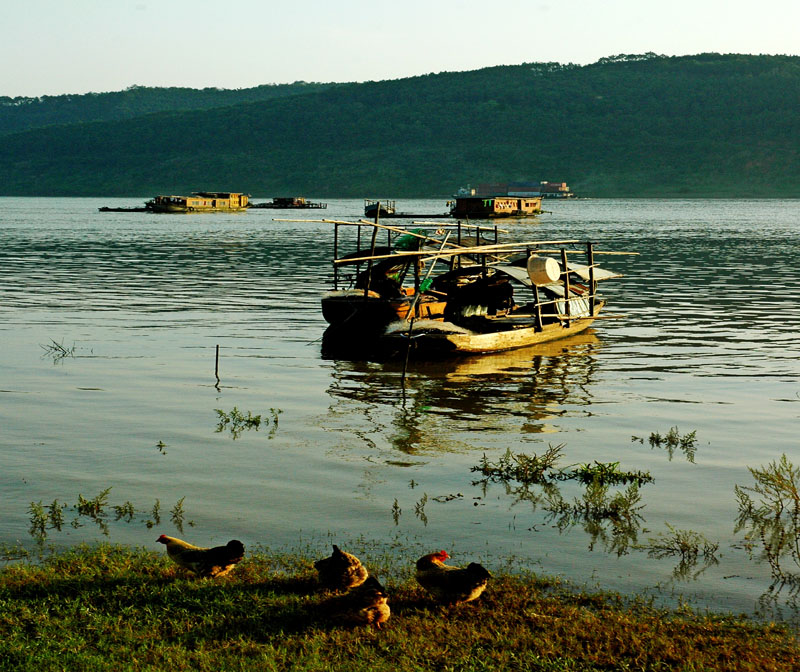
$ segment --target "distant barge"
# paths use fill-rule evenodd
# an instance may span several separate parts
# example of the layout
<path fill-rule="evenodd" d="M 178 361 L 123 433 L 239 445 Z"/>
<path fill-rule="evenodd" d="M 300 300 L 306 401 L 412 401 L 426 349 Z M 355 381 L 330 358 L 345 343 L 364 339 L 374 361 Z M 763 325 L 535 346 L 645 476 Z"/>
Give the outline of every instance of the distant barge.
<path fill-rule="evenodd" d="M 490 196 L 462 196 L 458 195 L 451 211 L 452 216 L 458 218 L 486 219 L 510 217 L 526 217 L 541 214 L 542 197 Z"/>
<path fill-rule="evenodd" d="M 101 212 L 146 212 L 149 210 L 145 207 L 140 207 L 136 206 L 130 207 L 110 207 L 105 206 L 97 209 Z"/>
<path fill-rule="evenodd" d="M 171 213 L 218 212 L 238 212 L 247 210 L 250 206 L 249 201 L 249 195 L 237 192 L 193 192 L 191 196 L 159 195 L 145 202 L 144 207 L 99 207 L 99 212 L 138 212 Z"/>
<path fill-rule="evenodd" d="M 249 195 L 237 192 L 193 192 L 191 196 L 157 196 L 145 203 L 145 208 L 150 211 L 162 213 L 226 212 L 245 211 L 249 206 Z"/>
<path fill-rule="evenodd" d="M 289 209 L 323 209 L 327 208 L 327 203 L 307 201 L 304 197 L 274 197 L 271 202 L 259 203 L 251 203 L 249 207 L 254 208 Z"/>
<path fill-rule="evenodd" d="M 376 215 L 382 218 L 429 219 L 444 219 L 452 217 L 450 213 L 436 214 L 418 214 L 397 212 L 396 207 L 396 201 L 392 200 L 388 200 L 384 201 L 365 199 L 364 213 L 366 218 L 375 219 Z"/>

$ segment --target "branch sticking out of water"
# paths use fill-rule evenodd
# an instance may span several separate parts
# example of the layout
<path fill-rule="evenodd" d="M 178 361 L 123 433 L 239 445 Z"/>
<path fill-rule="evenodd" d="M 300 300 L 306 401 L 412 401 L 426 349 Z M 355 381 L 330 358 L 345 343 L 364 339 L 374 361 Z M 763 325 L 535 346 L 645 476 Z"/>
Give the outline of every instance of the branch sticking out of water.
<path fill-rule="evenodd" d="M 67 357 L 74 357 L 75 345 L 67 346 L 52 339 L 49 344 L 40 344 L 40 346 L 44 351 L 43 357 L 48 357 L 52 358 L 54 363 L 60 362 Z"/>

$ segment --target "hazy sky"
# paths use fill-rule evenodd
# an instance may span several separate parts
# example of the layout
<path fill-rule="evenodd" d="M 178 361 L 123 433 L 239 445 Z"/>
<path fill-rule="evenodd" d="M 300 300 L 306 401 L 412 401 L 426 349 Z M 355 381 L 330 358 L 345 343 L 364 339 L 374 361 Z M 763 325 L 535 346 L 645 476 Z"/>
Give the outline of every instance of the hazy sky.
<path fill-rule="evenodd" d="M 300 80 L 323 82 L 392 79 L 435 72 L 469 70 L 494 65 L 541 61 L 587 64 L 612 54 L 654 52 L 671 56 L 707 52 L 800 55 L 800 0 L 564 0 L 105 0 L 0 0 L 0 95 L 16 96 L 113 91 L 135 85 L 239 88 Z"/>

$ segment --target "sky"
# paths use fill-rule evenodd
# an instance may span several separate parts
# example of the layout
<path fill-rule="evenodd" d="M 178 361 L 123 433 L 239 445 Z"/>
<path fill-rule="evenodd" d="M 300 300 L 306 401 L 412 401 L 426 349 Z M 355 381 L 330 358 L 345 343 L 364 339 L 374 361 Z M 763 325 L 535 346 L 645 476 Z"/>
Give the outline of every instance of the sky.
<path fill-rule="evenodd" d="M 32 96 L 118 91 L 134 85 L 239 88 L 290 82 L 360 82 L 530 62 L 591 63 L 605 56 L 651 52 L 672 56 L 705 52 L 800 55 L 800 0 L 562 0 L 158 0 L 0 0 L 0 96 Z"/>

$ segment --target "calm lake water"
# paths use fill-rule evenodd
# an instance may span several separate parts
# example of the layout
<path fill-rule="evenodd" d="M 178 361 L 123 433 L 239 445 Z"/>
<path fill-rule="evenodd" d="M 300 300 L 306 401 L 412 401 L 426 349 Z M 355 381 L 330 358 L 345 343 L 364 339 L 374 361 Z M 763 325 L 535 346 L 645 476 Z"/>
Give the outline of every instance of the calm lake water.
<path fill-rule="evenodd" d="M 421 553 L 445 547 L 458 563 L 477 559 L 491 567 L 520 567 L 622 592 L 647 592 L 672 605 L 684 597 L 697 606 L 795 621 L 798 610 L 790 587 L 772 588 L 773 574 L 757 543 L 748 550 L 744 531 L 735 530 L 739 509 L 734 487 L 755 485 L 748 468 L 761 468 L 785 455 L 799 466 L 798 421 L 800 414 L 800 201 L 586 200 L 546 203 L 552 213 L 506 225 L 518 239 L 589 238 L 605 249 L 637 251 L 640 256 L 607 256 L 600 263 L 626 276 L 602 285 L 611 315 L 584 336 L 545 347 L 437 364 L 410 364 L 403 399 L 400 365 L 336 360 L 322 357 L 320 296 L 331 284 L 331 224 L 275 221 L 273 217 L 358 217 L 361 200 L 330 201 L 327 210 L 181 216 L 97 212 L 101 205 L 139 205 L 144 199 L 1 199 L 0 204 L 0 494 L 0 543 L 35 545 L 29 530 L 31 502 L 66 504 L 63 528 L 47 530 L 47 543 L 63 545 L 102 539 L 160 550 L 154 539 L 163 531 L 206 545 L 234 539 L 275 548 L 307 548 L 323 556 L 333 541 L 367 555 L 401 543 L 410 549 L 409 566 Z M 641 485 L 636 509 L 616 519 L 570 514 L 566 505 L 585 500 L 587 489 L 576 481 L 560 481 L 553 493 L 536 486 L 522 493 L 518 483 L 481 483 L 472 469 L 485 456 L 495 462 L 508 450 L 533 454 L 563 443 L 560 466 L 617 461 L 621 470 L 650 472 L 655 482 Z M 681 567 L 680 557 L 650 557 L 647 540 L 664 538 L 671 528 L 698 533 L 718 547 L 712 559 Z M 107 532 L 74 510 L 80 496 L 90 500 L 109 487 Z M 221 424 L 217 409 L 230 415 L 233 409 L 263 417 L 259 429 Z M 444 201 L 404 201 L 398 209 L 421 213 L 444 212 Z M 685 446 L 651 445 L 650 436 L 672 431 Z M 131 502 L 134 518 L 115 521 L 113 507 Z M 800 571 L 787 555 L 780 560 L 786 574 Z M 624 492 L 624 485 L 609 490 L 605 508 Z M 161 504 L 161 524 L 153 524 L 156 499 Z M 169 520 L 176 506 L 183 533 Z M 218 385 L 215 376 L 215 346 L 220 348 Z"/>

